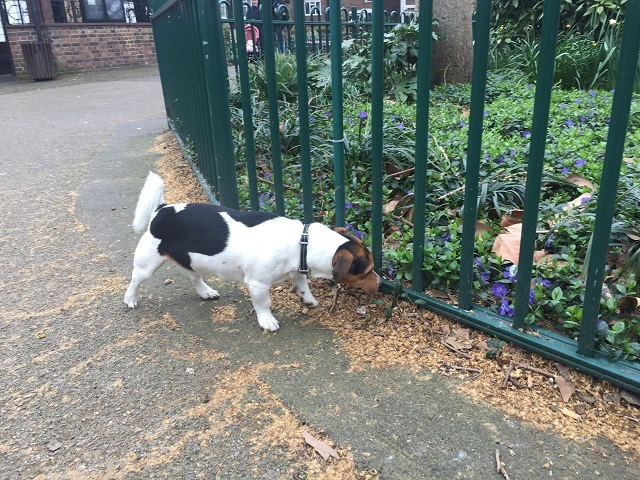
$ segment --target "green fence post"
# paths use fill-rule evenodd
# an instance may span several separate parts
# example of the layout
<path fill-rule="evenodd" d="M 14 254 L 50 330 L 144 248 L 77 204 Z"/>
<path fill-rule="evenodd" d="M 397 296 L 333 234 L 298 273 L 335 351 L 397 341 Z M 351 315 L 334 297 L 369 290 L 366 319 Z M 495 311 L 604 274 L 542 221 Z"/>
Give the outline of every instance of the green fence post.
<path fill-rule="evenodd" d="M 276 66 L 272 10 L 269 2 L 264 2 L 260 8 L 260 12 L 263 23 L 262 33 L 261 37 L 262 41 L 266 74 L 270 129 L 271 151 L 271 155 L 276 203 L 276 213 L 279 215 L 285 215 L 284 198 L 284 189 L 282 167 L 281 140 L 279 126 L 278 95 L 276 72 Z"/>
<path fill-rule="evenodd" d="M 345 226 L 345 187 L 344 142 L 343 108 L 342 87 L 342 42 L 341 33 L 340 0 L 330 0 L 329 5 L 330 39 L 331 61 L 331 72 L 332 82 L 331 86 L 332 98 L 333 143 L 334 161 L 335 214 L 335 226 Z"/>
<path fill-rule="evenodd" d="M 584 304 L 578 348 L 578 353 L 587 356 L 593 356 L 597 323 L 600 306 L 606 259 L 608 251 L 620 172 L 632 98 L 640 45 L 640 0 L 630 0 L 627 4 L 624 27 L 617 72 L 611 116 L 607 139 L 601 183 L 596 211 L 596 218 L 592 235 L 590 259 L 588 264 Z"/>
<path fill-rule="evenodd" d="M 247 161 L 247 172 L 249 184 L 251 210 L 259 210 L 257 170 L 255 151 L 255 143 L 252 104 L 249 77 L 248 57 L 245 44 L 240 44 L 240 40 L 245 38 L 243 12 L 243 0 L 234 0 L 234 11 L 235 29 L 239 47 L 237 52 L 239 77 L 243 111 L 243 126 L 245 134 L 245 142 Z"/>
<path fill-rule="evenodd" d="M 379 271 L 382 263 L 382 185 L 383 163 L 383 79 L 384 39 L 384 19 L 383 0 L 372 0 L 372 65 L 371 86 L 372 90 L 371 99 L 371 113 L 372 171 L 371 175 L 372 191 L 372 211 L 371 215 L 372 229 L 372 252 L 375 270 Z"/>
<path fill-rule="evenodd" d="M 485 94 L 488 58 L 491 11 L 491 0 L 479 0 L 477 7 L 477 19 L 479 23 L 473 54 L 473 62 L 472 83 L 466 168 L 461 258 L 460 263 L 459 306 L 465 310 L 472 309 L 473 268 L 475 247 L 475 234 L 478 206 L 478 189 L 483 126 Z"/>
<path fill-rule="evenodd" d="M 216 172 L 218 180 L 219 194 L 219 200 L 222 205 L 238 209 L 238 197 L 233 140 L 229 107 L 228 76 L 221 19 L 218 3 L 210 0 L 197 0 L 204 68 L 207 88 L 209 109 L 216 160 Z"/>
<path fill-rule="evenodd" d="M 530 151 L 525 190 L 524 211 L 517 275 L 516 294 L 514 309 L 513 328 L 518 329 L 522 328 L 529 309 L 529 303 L 533 262 L 544 160 L 550 106 L 553 83 L 558 30 L 560 15 L 561 0 L 548 0 L 544 3 L 543 12 L 543 21 L 540 52 L 538 64 L 538 72 L 531 132 Z"/>
<path fill-rule="evenodd" d="M 425 235 L 426 187 L 426 176 L 427 168 L 429 135 L 428 131 L 429 115 L 431 54 L 432 32 L 433 0 L 423 0 L 420 11 L 418 49 L 419 59 L 417 67 L 417 85 L 416 130 L 415 154 L 414 189 L 414 213 L 413 218 L 414 224 L 412 276 L 413 289 L 417 291 L 423 291 L 423 271 Z"/>
<path fill-rule="evenodd" d="M 298 3 L 298 8 L 294 8 L 295 42 L 295 50 L 297 70 L 299 122 L 300 140 L 300 151 L 301 171 L 303 194 L 303 205 L 304 219 L 305 223 L 312 223 L 314 218 L 313 205 L 313 193 L 311 164 L 310 141 L 309 114 L 309 102 L 307 72 L 306 67 L 307 63 L 305 17 L 303 5 Z"/>

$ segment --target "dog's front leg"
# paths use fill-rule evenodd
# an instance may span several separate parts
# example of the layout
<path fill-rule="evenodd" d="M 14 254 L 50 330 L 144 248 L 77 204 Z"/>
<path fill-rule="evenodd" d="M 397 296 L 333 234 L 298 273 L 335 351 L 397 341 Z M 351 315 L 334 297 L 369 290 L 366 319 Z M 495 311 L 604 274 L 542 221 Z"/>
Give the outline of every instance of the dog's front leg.
<path fill-rule="evenodd" d="M 295 289 L 296 293 L 304 304 L 311 307 L 315 307 L 318 305 L 318 301 L 314 297 L 311 292 L 306 275 L 303 275 L 296 272 L 292 272 L 289 279 Z"/>
<path fill-rule="evenodd" d="M 271 305 L 271 301 L 269 292 L 270 284 L 266 284 L 258 281 L 248 281 L 246 282 L 254 308 L 256 312 L 259 325 L 265 330 L 273 332 L 279 330 L 279 323 L 272 314 L 270 309 Z"/>

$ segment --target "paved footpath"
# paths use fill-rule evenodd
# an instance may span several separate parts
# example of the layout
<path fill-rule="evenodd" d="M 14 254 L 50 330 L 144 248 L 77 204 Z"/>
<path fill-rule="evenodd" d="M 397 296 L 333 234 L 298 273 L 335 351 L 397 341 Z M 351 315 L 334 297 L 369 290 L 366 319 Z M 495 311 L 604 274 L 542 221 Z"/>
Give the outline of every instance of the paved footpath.
<path fill-rule="evenodd" d="M 65 478 L 214 478 L 229 479 L 356 478 L 346 470 L 332 469 L 297 440 L 286 435 L 306 426 L 352 455 L 356 470 L 386 479 L 499 479 L 494 460 L 496 446 L 501 448 L 510 479 L 565 478 L 638 479 L 638 469 L 611 443 L 598 439 L 597 447 L 608 456 L 593 454 L 593 445 L 567 441 L 550 432 L 541 432 L 454 392 L 455 380 L 398 368 L 349 372 L 348 361 L 334 343 L 332 333 L 317 324 L 285 317 L 282 330 L 274 335 L 262 333 L 250 313 L 247 298 L 235 286 L 219 285 L 223 298 L 214 304 L 196 299 L 185 277 L 169 266 L 144 286 L 145 294 L 138 309 L 130 312 L 122 302 L 136 239 L 129 226 L 135 203 L 146 173 L 158 157 L 151 150 L 155 137 L 166 129 L 161 85 L 154 66 L 64 77 L 49 83 L 0 84 L 2 123 L 0 147 L 0 389 L 0 479 Z M 235 319 L 227 324 L 214 324 L 211 318 L 212 306 Z M 170 287 L 162 283 L 163 275 L 176 280 Z"/>

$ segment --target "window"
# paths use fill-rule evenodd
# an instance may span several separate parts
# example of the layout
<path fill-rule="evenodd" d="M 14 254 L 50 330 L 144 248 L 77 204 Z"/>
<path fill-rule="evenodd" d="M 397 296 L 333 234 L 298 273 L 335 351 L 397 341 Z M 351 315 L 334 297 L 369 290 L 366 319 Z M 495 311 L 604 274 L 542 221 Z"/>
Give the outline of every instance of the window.
<path fill-rule="evenodd" d="M 312 13 L 317 15 L 318 13 L 322 14 L 322 9 L 321 0 L 305 0 L 305 15 L 311 15 Z"/>

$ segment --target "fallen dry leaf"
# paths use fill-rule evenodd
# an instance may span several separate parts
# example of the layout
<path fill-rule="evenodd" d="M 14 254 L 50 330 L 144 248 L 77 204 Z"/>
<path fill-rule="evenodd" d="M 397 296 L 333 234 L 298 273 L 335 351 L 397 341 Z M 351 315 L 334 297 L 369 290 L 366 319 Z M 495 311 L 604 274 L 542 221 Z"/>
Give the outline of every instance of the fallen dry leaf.
<path fill-rule="evenodd" d="M 629 403 L 638 407 L 640 407 L 640 395 L 635 394 L 631 392 L 625 390 L 621 390 L 620 394 L 621 398 L 628 402 Z"/>
<path fill-rule="evenodd" d="M 595 188 L 591 182 L 587 179 L 581 176 L 574 173 L 572 173 L 566 177 L 565 180 L 575 185 L 583 187 L 586 187 L 592 190 L 595 190 Z"/>
<path fill-rule="evenodd" d="M 567 403 L 575 391 L 575 384 L 567 380 L 561 376 L 556 376 L 555 381 L 558 386 L 564 402 Z"/>
<path fill-rule="evenodd" d="M 521 224 L 524 213 L 524 210 L 511 210 L 503 215 L 501 222 L 501 228 L 506 229 L 516 224 Z"/>
<path fill-rule="evenodd" d="M 313 447 L 316 452 L 326 461 L 330 456 L 335 458 L 339 460 L 340 458 L 339 454 L 331 447 L 324 442 L 317 439 L 306 431 L 303 431 L 302 434 L 304 439 L 306 443 Z"/>
<path fill-rule="evenodd" d="M 618 308 L 621 313 L 638 313 L 640 305 L 640 298 L 628 296 L 624 296 L 619 298 L 618 303 Z"/>

